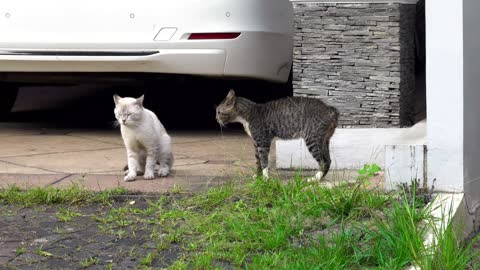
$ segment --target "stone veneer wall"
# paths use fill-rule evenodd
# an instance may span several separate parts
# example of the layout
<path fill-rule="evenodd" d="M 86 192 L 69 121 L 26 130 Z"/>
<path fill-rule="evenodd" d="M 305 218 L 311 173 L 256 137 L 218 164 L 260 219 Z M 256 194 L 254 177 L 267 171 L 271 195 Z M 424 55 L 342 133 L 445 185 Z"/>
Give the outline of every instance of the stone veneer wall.
<path fill-rule="evenodd" d="M 294 95 L 299 96 L 320 97 L 328 103 L 337 107 L 341 113 L 339 124 L 343 127 L 390 127 L 407 126 L 412 124 L 413 105 L 412 96 L 415 86 L 415 4 L 377 3 L 357 3 L 353 4 L 316 2 L 293 2 L 295 18 L 293 81 Z"/>

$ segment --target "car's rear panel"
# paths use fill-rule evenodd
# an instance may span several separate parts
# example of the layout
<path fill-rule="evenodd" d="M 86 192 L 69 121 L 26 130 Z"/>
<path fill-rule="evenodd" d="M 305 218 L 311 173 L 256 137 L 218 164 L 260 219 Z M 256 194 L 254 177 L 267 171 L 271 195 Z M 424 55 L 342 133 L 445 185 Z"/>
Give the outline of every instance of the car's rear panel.
<path fill-rule="evenodd" d="M 179 0 L 172 1 L 152 0 L 125 1 L 121 0 L 88 0 L 76 1 L 54 0 L 3 0 L 0 6 L 0 71 L 113 71 L 158 72 L 188 74 L 255 77 L 284 82 L 291 65 L 292 31 L 292 8 L 288 0 Z M 192 33 L 241 33 L 238 37 L 231 39 L 188 39 Z"/>

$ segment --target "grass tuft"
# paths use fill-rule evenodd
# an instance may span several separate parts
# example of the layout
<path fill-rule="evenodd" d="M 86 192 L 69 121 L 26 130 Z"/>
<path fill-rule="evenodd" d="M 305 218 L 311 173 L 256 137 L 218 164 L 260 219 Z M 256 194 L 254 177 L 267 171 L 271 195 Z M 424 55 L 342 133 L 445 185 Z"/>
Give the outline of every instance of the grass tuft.
<path fill-rule="evenodd" d="M 423 243 L 429 228 L 425 222 L 429 221 L 431 208 L 417 207 L 416 197 L 412 197 L 413 201 L 409 202 L 406 196 L 402 196 L 401 200 L 393 204 L 391 209 L 386 209 L 386 220 L 376 219 L 372 228 L 365 228 L 367 235 L 372 246 L 365 246 L 364 254 L 368 254 L 366 260 L 378 266 L 390 269 L 401 269 L 413 262 L 418 261 L 423 255 Z"/>
<path fill-rule="evenodd" d="M 11 186 L 5 189 L 0 189 L 0 203 L 5 204 L 19 204 L 25 206 L 38 205 L 43 204 L 50 205 L 54 204 L 73 205 L 100 203 L 107 204 L 113 201 L 114 197 L 120 195 L 125 194 L 126 190 L 122 188 L 107 190 L 97 193 L 85 189 L 77 185 L 74 185 L 63 189 L 51 187 L 41 188 L 33 188 L 25 191 L 15 186 Z"/>

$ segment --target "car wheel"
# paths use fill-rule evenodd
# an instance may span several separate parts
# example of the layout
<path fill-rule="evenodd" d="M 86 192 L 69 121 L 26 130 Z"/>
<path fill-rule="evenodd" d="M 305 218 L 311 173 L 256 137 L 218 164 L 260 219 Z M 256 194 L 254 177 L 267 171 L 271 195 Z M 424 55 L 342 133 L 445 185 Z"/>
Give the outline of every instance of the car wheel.
<path fill-rule="evenodd" d="M 16 100 L 18 92 L 18 86 L 11 85 L 9 84 L 2 84 L 4 83 L 0 84 L 0 120 L 5 120 L 10 112 Z"/>

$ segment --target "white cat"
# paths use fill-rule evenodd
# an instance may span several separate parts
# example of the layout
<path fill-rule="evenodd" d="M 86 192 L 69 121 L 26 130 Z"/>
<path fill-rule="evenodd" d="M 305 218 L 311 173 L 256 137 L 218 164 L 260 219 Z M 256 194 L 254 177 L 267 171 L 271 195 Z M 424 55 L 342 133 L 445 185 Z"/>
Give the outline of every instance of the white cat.
<path fill-rule="evenodd" d="M 121 126 L 121 134 L 127 151 L 128 167 L 125 172 L 125 181 L 133 181 L 136 177 L 138 173 L 143 173 L 145 179 L 152 179 L 156 177 L 154 173 L 156 164 L 159 164 L 158 176 L 163 177 L 168 175 L 173 164 L 172 142 L 170 137 L 156 115 L 151 111 L 143 107 L 144 95 L 137 99 L 128 97 L 124 98 L 114 94 L 115 109 L 114 111 L 116 119 Z"/>

